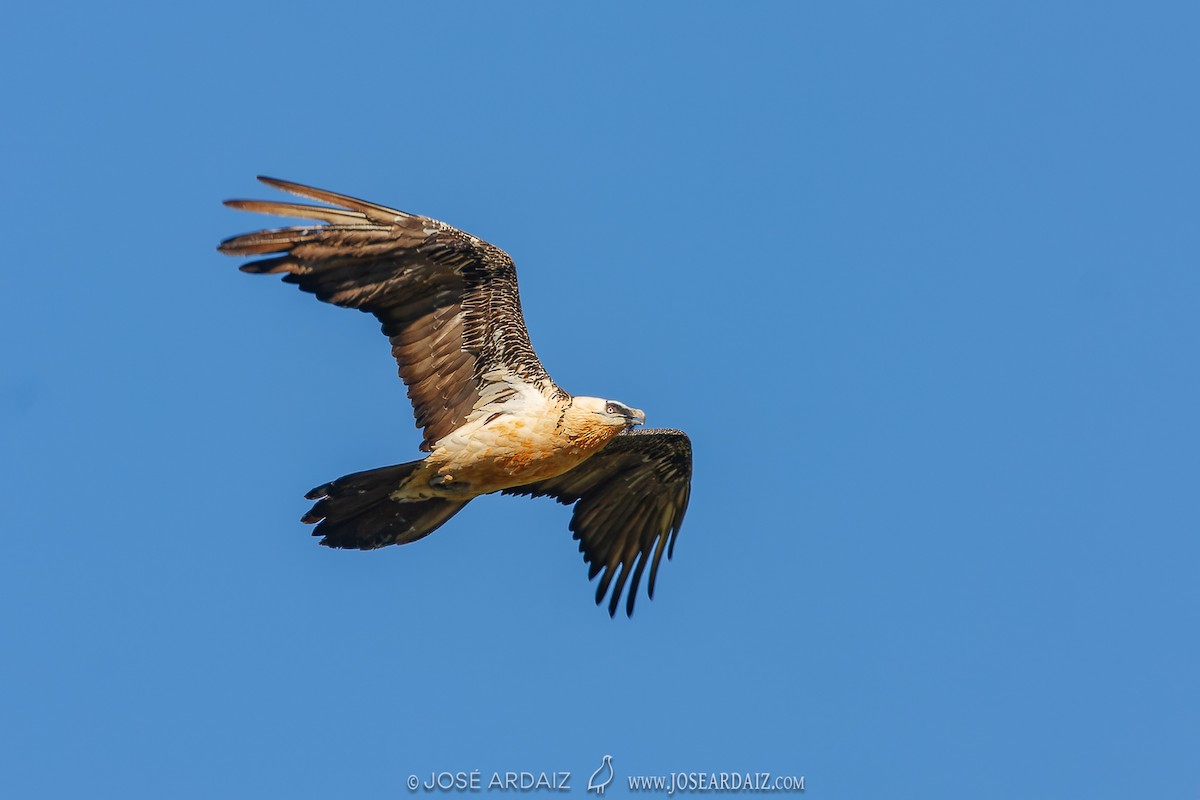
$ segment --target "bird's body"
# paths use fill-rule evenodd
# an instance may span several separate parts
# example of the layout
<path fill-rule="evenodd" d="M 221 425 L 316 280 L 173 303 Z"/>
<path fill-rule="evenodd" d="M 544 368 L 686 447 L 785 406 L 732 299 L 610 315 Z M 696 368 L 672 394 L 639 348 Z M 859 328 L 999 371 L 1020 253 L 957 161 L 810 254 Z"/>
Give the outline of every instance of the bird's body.
<path fill-rule="evenodd" d="M 427 499 L 433 497 L 457 499 L 500 491 L 559 476 L 574 468 L 601 449 L 627 426 L 598 423 L 593 414 L 576 410 L 575 404 L 584 398 L 569 398 L 557 401 L 533 400 L 507 413 L 495 412 L 485 418 L 470 421 L 434 444 L 432 452 L 422 462 L 422 468 L 392 494 L 393 499 Z"/>
<path fill-rule="evenodd" d="M 242 265 L 248 273 L 277 273 L 326 302 L 371 313 L 381 321 L 424 435 L 425 459 L 348 475 L 313 489 L 307 496 L 317 502 L 302 520 L 314 524 L 323 545 L 362 550 L 414 541 L 437 529 L 474 497 L 495 492 L 551 497 L 576 506 L 571 525 L 593 577 L 603 571 L 596 597 L 598 604 L 616 579 L 608 610 L 614 614 L 624 585 L 632 578 L 626 608 L 631 614 L 638 582 L 647 563 L 652 564 L 648 587 L 651 597 L 661 556 L 672 549 L 690 493 L 691 449 L 687 435 L 675 430 L 631 430 L 645 421 L 644 413 L 616 401 L 568 394 L 554 383 L 537 358 L 525 329 L 513 263 L 502 250 L 441 222 L 298 184 L 263 178 L 263 182 L 330 206 L 243 200 L 227 201 L 233 208 L 319 221 L 323 224 L 264 230 L 227 239 L 220 248 L 224 253 L 268 257 Z"/>

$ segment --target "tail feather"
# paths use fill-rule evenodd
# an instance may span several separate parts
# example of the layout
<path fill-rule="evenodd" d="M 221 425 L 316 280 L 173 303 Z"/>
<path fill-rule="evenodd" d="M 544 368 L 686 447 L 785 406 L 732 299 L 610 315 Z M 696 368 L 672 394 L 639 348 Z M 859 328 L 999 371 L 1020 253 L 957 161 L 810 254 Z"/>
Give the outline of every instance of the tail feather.
<path fill-rule="evenodd" d="M 306 498 L 317 501 L 311 510 L 301 518 L 307 524 L 318 523 L 313 535 L 322 537 L 321 545 L 337 548 L 356 549 L 373 549 L 393 544 L 403 544 L 420 539 L 437 529 L 459 511 L 468 501 L 433 499 L 411 502 L 394 501 L 390 496 L 421 462 L 416 462 L 374 469 L 347 475 L 307 492 Z"/>

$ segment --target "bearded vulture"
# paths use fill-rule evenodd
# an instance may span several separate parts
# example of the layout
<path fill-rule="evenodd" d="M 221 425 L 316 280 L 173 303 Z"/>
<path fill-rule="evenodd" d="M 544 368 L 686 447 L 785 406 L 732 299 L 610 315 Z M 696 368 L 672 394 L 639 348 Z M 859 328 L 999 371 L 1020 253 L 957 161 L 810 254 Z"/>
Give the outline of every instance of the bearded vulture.
<path fill-rule="evenodd" d="M 642 571 L 650 564 L 647 593 L 652 598 L 662 555 L 670 558 L 689 501 L 692 453 L 688 435 L 673 429 L 632 429 L 646 420 L 643 412 L 615 400 L 571 395 L 554 383 L 534 353 L 523 319 L 514 264 L 503 250 L 439 221 L 295 183 L 260 177 L 268 186 L 327 205 L 248 200 L 227 200 L 231 208 L 321 223 L 264 230 L 226 239 L 218 249 L 231 256 L 266 256 L 240 266 L 245 273 L 277 274 L 325 302 L 373 314 L 382 324 L 424 436 L 420 449 L 429 454 L 421 460 L 351 474 L 321 485 L 306 494 L 316 504 L 302 518 L 327 547 L 365 550 L 416 541 L 439 528 L 475 496 L 492 493 L 551 497 L 574 507 L 570 528 L 589 567 L 589 581 L 601 573 L 595 601 L 600 605 L 611 587 L 608 613 L 614 616 L 627 583 L 626 613 L 631 616 Z"/>

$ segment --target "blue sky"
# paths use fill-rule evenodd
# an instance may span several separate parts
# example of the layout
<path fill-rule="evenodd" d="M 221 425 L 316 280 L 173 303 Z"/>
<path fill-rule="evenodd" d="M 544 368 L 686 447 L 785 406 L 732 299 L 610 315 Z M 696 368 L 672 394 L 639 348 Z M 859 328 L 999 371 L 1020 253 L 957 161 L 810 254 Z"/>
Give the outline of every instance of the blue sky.
<path fill-rule="evenodd" d="M 620 797 L 625 776 L 726 771 L 803 775 L 812 797 L 1194 797 L 1200 789 L 1200 596 L 1198 235 L 1200 12 L 1186 3 L 491 4 L 212 4 L 16 7 L 0 32 L 6 301 L 0 416 L 6 554 L 0 561 L 0 795 L 15 797 L 408 797 L 407 776 L 449 771 L 571 771 L 577 796 L 604 754 L 612 754 Z M 419 437 L 376 322 L 239 271 L 214 245 L 262 221 L 221 207 L 225 197 L 271 197 L 255 173 L 310 183 L 446 220 L 504 248 L 517 260 L 530 336 L 549 370 L 568 391 L 614 397 L 646 410 L 649 424 L 687 429 L 696 451 L 691 510 L 655 597 L 628 620 L 595 608 L 564 508 L 548 501 L 484 497 L 423 542 L 366 554 L 319 549 L 299 521 L 307 488 L 347 472 L 415 459 Z"/>

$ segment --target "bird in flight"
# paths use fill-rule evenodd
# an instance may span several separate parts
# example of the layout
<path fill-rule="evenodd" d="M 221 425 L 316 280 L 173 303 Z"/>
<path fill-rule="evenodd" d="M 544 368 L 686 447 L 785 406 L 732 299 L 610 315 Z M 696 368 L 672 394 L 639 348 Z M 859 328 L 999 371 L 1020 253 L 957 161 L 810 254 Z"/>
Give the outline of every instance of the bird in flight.
<path fill-rule="evenodd" d="M 589 581 L 600 574 L 595 603 L 600 604 L 612 588 L 607 611 L 614 616 L 627 583 L 626 613 L 631 616 L 641 576 L 649 563 L 647 594 L 652 598 L 662 555 L 670 558 L 689 501 L 692 453 L 688 435 L 673 429 L 637 429 L 646 420 L 643 412 L 615 400 L 568 394 L 551 379 L 534 352 L 523 319 L 514 264 L 503 250 L 439 221 L 295 183 L 260 176 L 261 183 L 326 205 L 276 201 L 228 200 L 227 207 L 313 222 L 306 225 L 263 230 L 229 238 L 218 249 L 228 255 L 261 257 L 240 266 L 245 273 L 277 274 L 325 302 L 373 314 L 382 324 L 423 434 L 424 459 L 354 473 L 318 486 L 305 496 L 316 503 L 302 518 L 327 547 L 365 550 L 416 541 L 437 529 L 475 497 L 491 493 L 550 497 L 574 507 L 570 527 L 589 567 Z"/>

